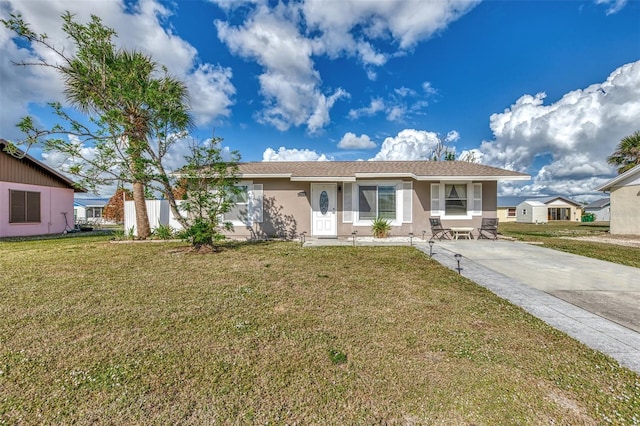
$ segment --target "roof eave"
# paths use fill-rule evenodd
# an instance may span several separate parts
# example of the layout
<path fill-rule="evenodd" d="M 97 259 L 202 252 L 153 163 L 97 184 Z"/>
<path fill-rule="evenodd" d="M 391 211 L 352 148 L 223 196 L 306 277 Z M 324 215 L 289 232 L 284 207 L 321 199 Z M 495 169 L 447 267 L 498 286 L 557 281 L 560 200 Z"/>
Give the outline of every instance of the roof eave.
<path fill-rule="evenodd" d="M 63 181 L 63 183 L 67 184 L 70 188 L 74 190 L 74 193 L 87 193 L 86 189 L 79 186 L 74 181 L 40 161 L 36 159 L 27 153 L 18 149 L 21 156 L 35 166 L 54 176 Z M 3 150 L 3 146 L 7 146 L 8 142 L 0 138 L 0 150 Z"/>
<path fill-rule="evenodd" d="M 426 181 L 430 180 L 451 181 L 470 181 L 468 180 L 477 181 L 501 181 L 524 180 L 529 180 L 532 178 L 528 175 L 516 176 L 502 176 L 494 175 L 490 176 L 478 175 L 458 175 L 454 176 L 420 176 L 416 177 L 417 180 Z"/>
<path fill-rule="evenodd" d="M 603 185 L 595 189 L 597 191 L 610 192 L 610 189 L 620 182 L 624 180 L 628 177 L 636 173 L 636 172 L 640 172 L 640 165 L 637 165 L 607 182 Z"/>
<path fill-rule="evenodd" d="M 319 176 L 321 177 L 315 176 L 292 176 L 290 181 L 307 182 L 355 182 L 356 178 L 352 176 Z"/>

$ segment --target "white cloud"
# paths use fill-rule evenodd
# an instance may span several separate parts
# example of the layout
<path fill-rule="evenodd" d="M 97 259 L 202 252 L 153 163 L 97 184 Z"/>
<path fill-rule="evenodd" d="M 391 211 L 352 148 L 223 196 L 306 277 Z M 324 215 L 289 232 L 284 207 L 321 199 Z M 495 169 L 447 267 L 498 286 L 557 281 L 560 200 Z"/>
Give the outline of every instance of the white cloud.
<path fill-rule="evenodd" d="M 445 138 L 445 142 L 452 143 L 450 142 L 455 142 L 459 140 L 460 136 L 459 132 L 455 131 L 457 130 L 453 130 L 449 132 L 448 132 Z"/>
<path fill-rule="evenodd" d="M 232 52 L 243 57 L 256 60 L 266 70 L 259 78 L 265 108 L 260 116 L 260 120 L 284 131 L 293 126 L 306 125 L 310 133 L 314 133 L 330 122 L 329 111 L 337 100 L 348 95 L 344 90 L 338 89 L 328 96 L 320 90 L 320 78 L 312 60 L 312 43 L 298 32 L 298 18 L 294 7 L 288 8 L 282 5 L 273 10 L 260 5 L 241 27 L 233 27 L 227 23 L 219 20 L 215 22 L 220 40 L 227 44 Z"/>
<path fill-rule="evenodd" d="M 423 91 L 427 94 L 430 95 L 434 95 L 438 93 L 437 89 L 434 88 L 430 82 L 423 82 L 422 87 Z"/>
<path fill-rule="evenodd" d="M 606 13 L 607 15 L 614 14 L 618 12 L 622 9 L 624 8 L 628 1 L 629 0 L 596 0 L 596 4 L 602 4 L 609 5 L 609 8 L 608 8 Z"/>
<path fill-rule="evenodd" d="M 330 122 L 329 112 L 336 100 L 349 95 L 342 89 L 326 91 L 322 87 L 322 79 L 313 62 L 313 56 L 324 55 L 334 59 L 341 57 L 356 57 L 361 61 L 370 80 L 375 80 L 377 75 L 372 68 L 384 65 L 391 56 L 402 54 L 420 41 L 427 39 L 473 8 L 479 1 L 455 0 L 428 2 L 421 0 L 368 1 L 350 0 L 335 2 L 308 0 L 297 2 L 285 2 L 211 0 L 228 12 L 237 9 L 249 15 L 240 26 L 235 26 L 224 20 L 215 20 L 219 38 L 235 54 L 259 63 L 265 72 L 259 77 L 261 93 L 264 97 L 264 108 L 259 115 L 259 120 L 283 131 L 293 126 L 306 126 L 310 133 L 317 132 Z M 386 118 L 394 121 L 402 119 L 407 112 L 423 106 L 423 102 L 413 105 L 391 105 Z M 373 44 L 382 40 L 388 44 L 388 52 L 379 52 Z M 366 108 L 352 110 L 351 115 L 367 114 Z"/>
<path fill-rule="evenodd" d="M 230 114 L 230 107 L 234 104 L 232 99 L 235 94 L 235 88 L 231 81 L 232 73 L 230 68 L 226 68 L 209 64 L 201 64 L 195 70 L 187 83 L 190 94 L 190 104 L 197 125 L 202 126 L 209 124 L 212 120 L 218 117 L 228 117 Z"/>
<path fill-rule="evenodd" d="M 321 95 L 318 97 L 315 110 L 307 120 L 307 126 L 310 133 L 315 133 L 329 123 L 330 119 L 329 112 L 337 100 L 343 97 L 349 97 L 349 93 L 339 88 L 335 93 L 328 97 Z"/>
<path fill-rule="evenodd" d="M 303 149 L 288 149 L 284 147 L 280 147 L 277 152 L 271 148 L 266 149 L 263 154 L 263 161 L 328 161 L 332 160 L 323 154 L 319 154 L 313 150 Z"/>
<path fill-rule="evenodd" d="M 364 134 L 357 136 L 353 133 L 347 132 L 338 144 L 338 148 L 345 149 L 368 149 L 375 148 L 376 144 L 372 141 L 370 139 L 368 135 Z"/>
<path fill-rule="evenodd" d="M 557 101 L 548 105 L 543 104 L 546 94 L 524 95 L 502 113 L 493 114 L 490 118 L 490 125 L 495 140 L 481 142 L 480 151 L 484 154 L 483 163 L 520 171 L 527 171 L 536 160 L 544 156 L 551 158 L 550 163 L 543 167 L 532 185 L 524 186 L 525 190 L 539 190 L 544 187 L 555 190 L 562 190 L 569 195 L 594 188 L 598 185 L 588 186 L 614 175 L 614 170 L 606 164 L 606 157 L 612 153 L 622 138 L 638 130 L 640 113 L 640 61 L 619 67 L 604 82 L 569 92 Z"/>
<path fill-rule="evenodd" d="M 387 111 L 386 117 L 388 121 L 398 121 L 402 119 L 405 115 L 407 111 L 407 109 L 405 105 L 397 104 L 398 105 L 394 105 L 387 109 L 386 113 Z"/>
<path fill-rule="evenodd" d="M 438 135 L 432 132 L 410 129 L 405 129 L 400 132 L 394 137 L 387 137 L 383 142 L 380 150 L 372 160 L 427 160 L 431 158 L 434 149 L 438 143 Z"/>
<path fill-rule="evenodd" d="M 335 57 L 345 54 L 356 55 L 366 64 L 383 65 L 388 56 L 382 53 L 372 54 L 375 50 L 371 41 L 391 39 L 403 50 L 410 49 L 419 41 L 427 39 L 472 9 L 480 1 L 454 0 L 427 2 L 420 0 L 373 1 L 350 0 L 352 1 L 329 2 L 322 0 L 306 0 L 301 7 L 310 30 L 318 30 L 321 34 L 317 39 L 326 53 Z"/>
<path fill-rule="evenodd" d="M 127 9 L 122 0 L 105 0 L 93 2 L 70 2 L 66 0 L 32 1 L 20 1 L 10 0 L 0 4 L 0 17 L 8 20 L 10 12 L 21 14 L 36 32 L 45 33 L 56 46 L 68 52 L 73 52 L 73 46 L 61 29 L 62 21 L 60 17 L 67 10 L 74 14 L 77 22 L 89 22 L 91 13 L 102 18 L 104 24 L 115 29 L 118 34 L 114 41 L 118 46 L 141 51 L 148 54 L 157 62 L 166 66 L 171 74 L 184 81 L 192 92 L 193 113 L 197 122 L 206 124 L 219 117 L 229 116 L 235 90 L 230 82 L 231 74 L 229 70 L 212 64 L 197 64 L 197 50 L 166 26 L 165 22 L 172 12 L 156 0 L 143 0 Z M 18 49 L 11 38 L 13 34 L 1 26 L 0 31 L 0 55 L 4 59 L 1 64 L 3 113 L 0 119 L 0 127 L 5 138 L 17 138 L 22 137 L 14 126 L 20 118 L 28 113 L 29 104 L 64 100 L 62 93 L 62 81 L 56 73 L 41 67 L 15 67 L 10 61 L 38 60 L 39 56 L 50 61 L 56 59 L 51 52 L 38 47 L 33 51 Z M 203 92 L 216 101 L 205 106 L 200 97 Z"/>
<path fill-rule="evenodd" d="M 419 93 L 415 90 L 404 86 L 390 91 L 386 100 L 380 97 L 372 98 L 369 105 L 361 108 L 351 109 L 348 114 L 350 119 L 357 119 L 361 117 L 368 117 L 376 115 L 377 113 L 384 112 L 387 121 L 398 122 L 405 120 L 408 116 L 424 114 L 423 110 L 428 107 L 429 103 L 427 99 L 437 92 L 427 83 L 429 90 L 424 90 L 424 93 Z"/>
<path fill-rule="evenodd" d="M 354 109 L 350 110 L 348 114 L 351 119 L 356 119 L 363 116 L 370 116 L 374 115 L 378 112 L 383 111 L 385 107 L 384 101 L 380 98 L 375 98 L 371 100 L 370 105 L 366 107 L 358 109 Z"/>

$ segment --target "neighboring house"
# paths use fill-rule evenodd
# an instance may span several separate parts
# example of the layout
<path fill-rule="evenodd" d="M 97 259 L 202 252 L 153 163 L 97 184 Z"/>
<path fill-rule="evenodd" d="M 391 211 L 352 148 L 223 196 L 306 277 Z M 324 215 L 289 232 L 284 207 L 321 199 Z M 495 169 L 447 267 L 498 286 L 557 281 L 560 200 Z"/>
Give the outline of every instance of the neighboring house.
<path fill-rule="evenodd" d="M 73 214 L 74 192 L 86 192 L 75 186 L 74 182 L 31 156 L 25 155 L 21 158 L 16 158 L 3 150 L 8 143 L 0 138 L 0 237 L 10 237 L 62 233 L 68 226 L 73 229 Z"/>
<path fill-rule="evenodd" d="M 595 190 L 602 191 L 610 192 L 610 234 L 635 235 L 640 235 L 640 164 L 625 172 Z"/>
<path fill-rule="evenodd" d="M 89 223 L 98 224 L 103 223 L 103 211 L 109 200 L 108 198 L 74 198 L 74 218 L 76 223 Z"/>
<path fill-rule="evenodd" d="M 530 175 L 468 162 L 448 161 L 351 161 L 347 162 L 256 162 L 239 164 L 241 195 L 237 197 L 235 208 L 224 217 L 235 225 L 233 235 L 239 237 L 264 236 L 294 237 L 304 232 L 307 236 L 324 237 L 350 236 L 354 231 L 363 236 L 371 234 L 371 222 L 378 217 L 387 219 L 392 225 L 391 235 L 430 234 L 429 217 L 440 217 L 445 227 L 458 226 L 479 228 L 483 217 L 496 217 L 498 181 L 529 180 Z M 130 212 L 128 224 L 134 222 Z"/>
<path fill-rule="evenodd" d="M 520 223 L 546 223 L 550 221 L 580 221 L 582 213 L 582 208 L 581 204 L 567 198 L 560 196 L 552 196 L 548 197 L 530 198 L 520 203 L 516 208 L 516 221 Z"/>
<path fill-rule="evenodd" d="M 501 223 L 506 222 L 515 222 L 517 218 L 517 205 L 532 197 L 520 196 L 499 196 L 497 200 L 497 217 Z"/>
<path fill-rule="evenodd" d="M 594 221 L 610 221 L 610 198 L 602 198 L 591 203 L 585 206 L 582 210 L 586 213 L 590 213 L 594 215 Z"/>

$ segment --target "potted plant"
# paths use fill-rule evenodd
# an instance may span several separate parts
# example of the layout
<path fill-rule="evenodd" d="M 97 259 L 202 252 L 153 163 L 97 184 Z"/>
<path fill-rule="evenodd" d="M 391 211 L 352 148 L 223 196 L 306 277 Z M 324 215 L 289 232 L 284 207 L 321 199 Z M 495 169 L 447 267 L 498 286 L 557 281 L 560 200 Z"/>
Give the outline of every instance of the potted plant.
<path fill-rule="evenodd" d="M 384 238 L 388 237 L 391 229 L 391 224 L 388 220 L 378 217 L 373 221 L 372 226 L 372 233 L 375 238 Z"/>

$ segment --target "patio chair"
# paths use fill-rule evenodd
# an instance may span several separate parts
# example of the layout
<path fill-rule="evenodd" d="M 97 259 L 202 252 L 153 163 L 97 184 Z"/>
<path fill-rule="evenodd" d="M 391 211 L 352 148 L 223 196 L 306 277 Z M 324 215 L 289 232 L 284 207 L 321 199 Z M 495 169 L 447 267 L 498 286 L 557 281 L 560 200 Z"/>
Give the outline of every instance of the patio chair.
<path fill-rule="evenodd" d="M 482 218 L 481 226 L 479 230 L 478 239 L 491 239 L 496 240 L 498 237 L 498 218 Z"/>
<path fill-rule="evenodd" d="M 437 238 L 438 240 L 447 239 L 452 239 L 452 234 L 451 229 L 442 227 L 440 218 L 430 218 L 431 231 L 432 235 L 430 240 Z"/>

